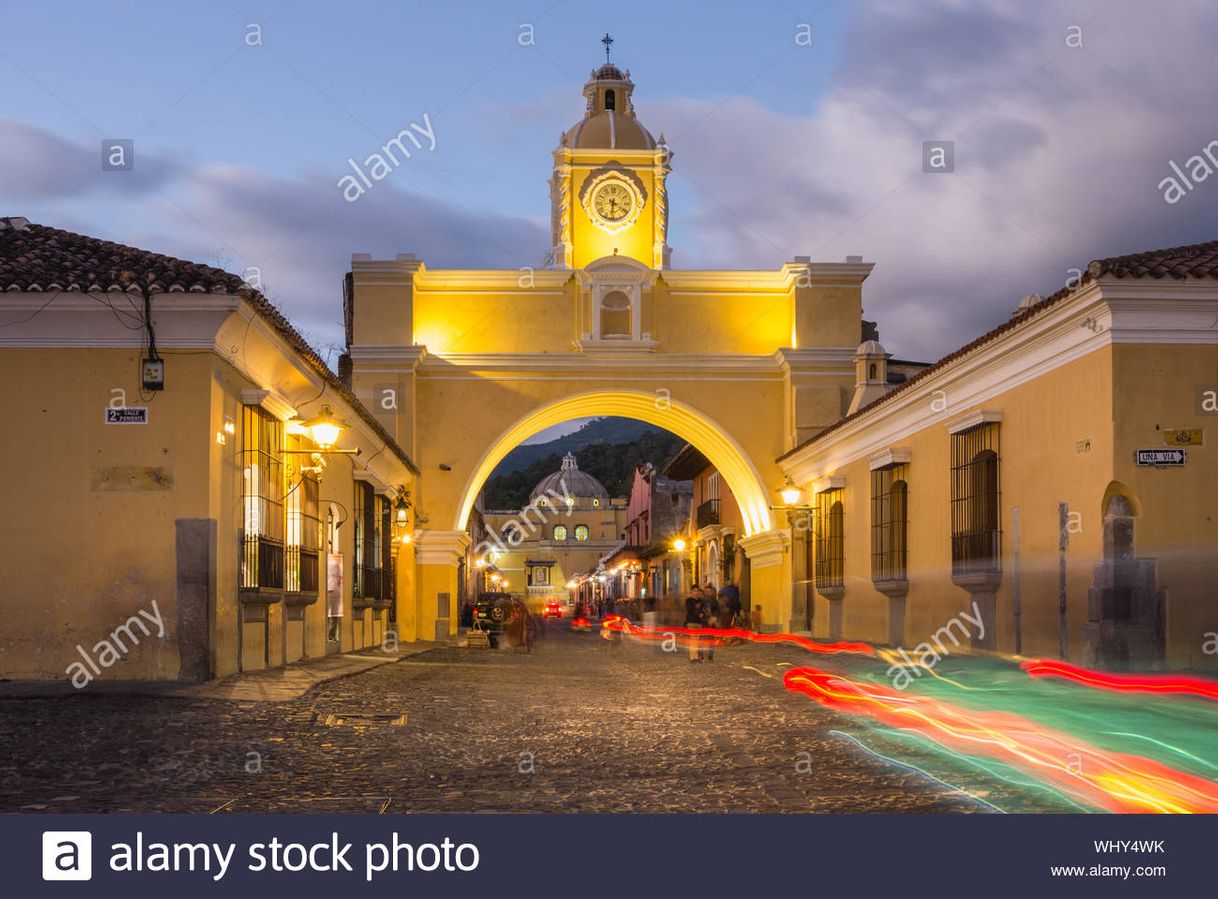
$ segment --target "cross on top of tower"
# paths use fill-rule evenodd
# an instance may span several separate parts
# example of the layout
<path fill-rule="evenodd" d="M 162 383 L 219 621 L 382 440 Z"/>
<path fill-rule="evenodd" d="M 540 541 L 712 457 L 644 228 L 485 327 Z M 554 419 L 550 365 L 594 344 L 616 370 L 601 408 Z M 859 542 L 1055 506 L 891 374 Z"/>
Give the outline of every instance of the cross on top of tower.
<path fill-rule="evenodd" d="M 610 54 L 611 46 L 614 40 L 607 31 L 601 41 L 605 45 L 606 63 L 610 63 Z"/>

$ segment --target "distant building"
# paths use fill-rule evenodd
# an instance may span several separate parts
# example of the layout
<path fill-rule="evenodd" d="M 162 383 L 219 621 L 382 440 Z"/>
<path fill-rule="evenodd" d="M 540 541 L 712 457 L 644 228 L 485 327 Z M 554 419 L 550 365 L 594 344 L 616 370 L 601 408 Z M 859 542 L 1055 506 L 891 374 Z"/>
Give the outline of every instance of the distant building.
<path fill-rule="evenodd" d="M 601 558 L 619 546 L 626 519 L 626 499 L 613 499 L 600 481 L 579 469 L 576 456 L 570 452 L 563 458 L 560 469 L 541 479 L 531 492 L 527 506 L 517 510 L 487 510 L 483 516 L 487 533 L 474 548 L 476 560 L 495 567 L 504 580 L 498 588 L 525 597 L 535 609 L 550 599 L 568 599 L 568 581 L 578 574 L 596 569 Z"/>

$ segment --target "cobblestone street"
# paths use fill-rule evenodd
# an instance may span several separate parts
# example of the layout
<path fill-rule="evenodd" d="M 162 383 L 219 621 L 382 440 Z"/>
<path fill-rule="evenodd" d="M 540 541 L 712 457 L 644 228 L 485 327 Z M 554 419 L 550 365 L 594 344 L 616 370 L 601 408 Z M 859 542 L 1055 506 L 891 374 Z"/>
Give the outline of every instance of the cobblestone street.
<path fill-rule="evenodd" d="M 656 646 L 611 645 L 596 634 L 571 634 L 565 622 L 552 623 L 531 654 L 444 647 L 319 687 L 290 703 L 207 701 L 165 697 L 81 696 L 0 701 L 0 811 L 57 811 L 274 812 L 280 811 L 491 812 L 932 812 L 985 810 L 976 800 L 918 775 L 879 762 L 832 730 L 852 723 L 781 687 L 783 664 L 810 662 L 802 651 L 762 645 L 720 649 L 711 664 L 690 664 L 683 654 L 662 654 Z"/>

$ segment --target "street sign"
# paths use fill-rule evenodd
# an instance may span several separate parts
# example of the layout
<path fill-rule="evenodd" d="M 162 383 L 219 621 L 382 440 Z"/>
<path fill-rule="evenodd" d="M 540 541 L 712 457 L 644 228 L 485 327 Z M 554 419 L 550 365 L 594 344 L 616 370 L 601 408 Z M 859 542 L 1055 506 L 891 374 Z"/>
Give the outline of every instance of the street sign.
<path fill-rule="evenodd" d="M 146 425 L 148 421 L 148 407 L 111 407 L 107 406 L 105 410 L 105 423 L 109 425 Z"/>
<path fill-rule="evenodd" d="M 1204 444 L 1204 430 L 1200 428 L 1192 429 L 1169 429 L 1164 431 L 1164 445 L 1169 446 L 1200 446 Z"/>
<path fill-rule="evenodd" d="M 1167 466 L 1183 466 L 1187 461 L 1187 452 L 1182 449 L 1139 449 L 1134 452 L 1137 466 L 1152 466 L 1156 467 Z"/>

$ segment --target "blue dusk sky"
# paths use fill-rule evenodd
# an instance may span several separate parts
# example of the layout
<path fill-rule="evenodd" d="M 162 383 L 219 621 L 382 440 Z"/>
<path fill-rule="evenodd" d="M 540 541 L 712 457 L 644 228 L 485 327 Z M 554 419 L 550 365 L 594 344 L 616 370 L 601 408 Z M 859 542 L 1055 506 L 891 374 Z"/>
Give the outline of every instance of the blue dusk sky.
<path fill-rule="evenodd" d="M 998 323 L 1031 291 L 1047 294 L 1093 258 L 1218 238 L 1218 172 L 1169 204 L 1159 183 L 1218 137 L 1218 6 L 1210 0 L 1045 0 L 918 0 L 585 3 L 572 0 L 344 4 L 296 0 L 209 2 L 0 3 L 0 213 L 215 264 L 241 274 L 256 267 L 265 291 L 332 361 L 341 338 L 340 283 L 353 252 L 415 252 L 432 267 L 513 267 L 540 264 L 549 243 L 547 178 L 558 135 L 582 116 L 581 84 L 604 57 L 600 36 L 612 32 L 614 61 L 632 70 L 639 118 L 674 149 L 670 240 L 675 268 L 774 268 L 798 254 L 829 262 L 860 254 L 877 265 L 863 296 L 889 350 L 902 358 L 934 359 Z M 411 124 L 428 124 L 435 138 L 353 204 L 337 188 L 351 158 L 362 160 Z M 134 170 L 103 173 L 99 160 L 102 139 L 133 140 Z M 954 140 L 954 173 L 922 172 L 923 141 Z"/>

